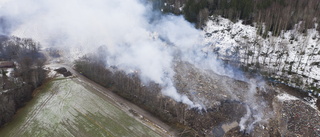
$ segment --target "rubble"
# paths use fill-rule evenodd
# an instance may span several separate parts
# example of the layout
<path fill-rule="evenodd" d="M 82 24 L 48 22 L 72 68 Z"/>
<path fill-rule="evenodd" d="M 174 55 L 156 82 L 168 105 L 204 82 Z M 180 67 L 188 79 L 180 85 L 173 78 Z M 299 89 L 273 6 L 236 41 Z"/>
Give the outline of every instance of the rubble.
<path fill-rule="evenodd" d="M 320 136 L 320 112 L 314 107 L 312 107 L 312 103 L 319 108 L 319 100 L 315 100 L 299 90 L 280 84 L 273 84 L 267 81 L 263 87 L 258 86 L 253 89 L 257 90 L 251 97 L 248 93 L 252 85 L 244 81 L 235 80 L 225 76 L 221 76 L 209 71 L 199 69 L 187 63 L 180 62 L 176 67 L 175 84 L 178 91 L 183 92 L 194 101 L 201 101 L 207 109 L 207 113 L 211 113 L 210 109 L 218 111 L 213 114 L 214 126 L 204 130 L 212 132 L 205 133 L 209 136 L 260 136 L 264 137 L 275 136 Z M 248 125 L 244 131 L 240 131 L 240 120 L 247 112 L 245 105 L 249 105 L 251 113 L 246 123 Z M 255 123 L 255 117 L 260 113 L 264 114 L 263 119 Z M 252 130 L 248 129 L 251 122 L 253 128 Z M 233 125 L 229 128 L 225 128 L 227 125 Z M 256 103 L 254 106 L 247 103 Z M 264 109 L 259 109 L 260 107 Z"/>

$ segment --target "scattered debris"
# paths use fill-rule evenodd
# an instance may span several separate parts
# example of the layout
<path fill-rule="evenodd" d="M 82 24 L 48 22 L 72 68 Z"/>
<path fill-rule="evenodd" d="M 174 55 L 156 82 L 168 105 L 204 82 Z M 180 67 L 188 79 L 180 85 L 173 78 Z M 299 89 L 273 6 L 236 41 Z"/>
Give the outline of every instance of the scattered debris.
<path fill-rule="evenodd" d="M 61 67 L 53 70 L 61 74 L 65 77 L 72 76 L 72 73 L 69 71 L 64 67 Z"/>

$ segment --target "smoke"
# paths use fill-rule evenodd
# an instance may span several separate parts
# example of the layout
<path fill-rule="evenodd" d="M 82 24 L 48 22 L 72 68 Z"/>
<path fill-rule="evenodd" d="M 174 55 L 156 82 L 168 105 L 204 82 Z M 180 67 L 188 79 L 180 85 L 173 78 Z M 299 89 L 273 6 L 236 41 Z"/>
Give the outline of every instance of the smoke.
<path fill-rule="evenodd" d="M 45 47 L 52 47 L 61 48 L 71 53 L 75 50 L 81 49 L 82 53 L 90 53 L 96 51 L 99 47 L 104 46 L 106 50 L 106 60 L 108 65 L 117 67 L 129 73 L 133 70 L 139 71 L 141 80 L 146 83 L 152 80 L 162 86 L 162 93 L 178 102 L 182 102 L 192 107 L 203 108 L 202 106 L 193 102 L 185 95 L 178 93 L 174 86 L 173 79 L 175 73 L 173 69 L 173 60 L 178 56 L 179 59 L 192 63 L 199 68 L 211 70 L 218 74 L 227 76 L 241 80 L 246 80 L 241 73 L 225 66 L 217 59 L 214 54 L 207 54 L 210 50 L 205 43 L 201 43 L 203 36 L 200 30 L 195 29 L 194 25 L 186 21 L 182 16 L 166 15 L 160 15 L 154 12 L 151 6 L 138 0 L 92 0 L 88 1 L 70 0 L 25 0 L 21 1 L 15 0 L 8 0 L 0 2 L 0 18 L 6 21 L 0 26 L 5 26 L 5 29 L 0 29 L 0 34 L 14 35 L 21 37 L 28 37 L 40 42 Z M 244 116 L 243 123 L 247 121 Z M 250 115 L 255 113 L 250 111 Z M 249 103 L 257 103 L 257 101 Z"/>
<path fill-rule="evenodd" d="M 240 129 L 240 131 L 242 131 L 246 129 L 246 123 L 251 116 L 251 111 L 249 107 L 250 106 L 246 106 L 246 110 L 247 112 L 241 119 L 239 123 Z"/>
<path fill-rule="evenodd" d="M 261 93 L 262 92 L 266 92 L 265 89 L 265 82 L 260 80 L 257 78 L 255 79 L 250 79 L 247 81 L 249 85 L 249 89 L 247 93 L 246 92 L 245 100 L 247 101 L 243 102 L 246 104 L 246 113 L 241 119 L 239 124 L 240 128 L 240 131 L 244 131 L 245 130 L 249 133 L 253 131 L 255 124 L 259 122 L 267 122 L 267 119 L 269 119 L 271 114 L 271 112 L 267 109 L 267 105 L 265 101 L 262 98 L 258 99 L 258 97 L 254 97 L 258 94 L 258 86 Z"/>
<path fill-rule="evenodd" d="M 21 37 L 29 37 L 40 42 L 43 46 L 61 48 L 71 52 L 76 49 L 80 49 L 85 53 L 91 53 L 101 46 L 106 47 L 107 51 L 106 56 L 108 65 L 116 66 L 128 72 L 134 70 L 141 72 L 141 78 L 143 82 L 153 81 L 160 84 L 163 88 L 162 93 L 170 97 L 179 102 L 183 102 L 191 107 L 199 107 L 199 105 L 193 103 L 186 95 L 182 95 L 177 92 L 172 80 L 174 73 L 172 66 L 173 55 L 180 49 L 187 48 L 187 49 L 197 42 L 200 32 L 180 16 L 173 16 L 171 15 L 155 17 L 151 6 L 145 4 L 137 0 L 96 0 L 86 1 L 70 0 L 66 1 L 62 0 L 26 0 L 22 1 L 14 0 L 9 0 L 1 3 L 0 17 L 10 23 L 10 27 L 6 27 L 7 31 L 1 31 L 4 33 Z M 155 39 L 153 34 L 158 34 L 165 39 Z M 166 45 L 170 41 L 175 45 Z"/>

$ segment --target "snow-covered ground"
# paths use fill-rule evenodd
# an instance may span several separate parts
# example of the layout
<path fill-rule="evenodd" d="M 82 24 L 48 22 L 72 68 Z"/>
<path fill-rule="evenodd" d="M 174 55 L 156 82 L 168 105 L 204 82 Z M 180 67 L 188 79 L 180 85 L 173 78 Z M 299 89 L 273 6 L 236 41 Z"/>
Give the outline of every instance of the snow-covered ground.
<path fill-rule="evenodd" d="M 284 31 L 277 37 L 273 36 L 270 34 L 265 38 L 257 34 L 258 29 L 255 26 L 243 25 L 241 21 L 234 23 L 227 19 L 220 17 L 210 17 L 203 31 L 205 35 L 204 43 L 208 44 L 211 51 L 216 53 L 220 59 L 232 61 L 239 61 L 242 66 L 247 67 L 252 70 L 259 69 L 265 76 L 269 76 L 280 82 L 288 84 L 294 87 L 298 87 L 303 89 L 312 91 L 315 88 L 320 88 L 320 52 L 319 48 L 320 40 L 319 32 L 314 29 L 310 29 L 304 34 L 297 31 L 300 28 L 298 23 L 293 30 Z"/>

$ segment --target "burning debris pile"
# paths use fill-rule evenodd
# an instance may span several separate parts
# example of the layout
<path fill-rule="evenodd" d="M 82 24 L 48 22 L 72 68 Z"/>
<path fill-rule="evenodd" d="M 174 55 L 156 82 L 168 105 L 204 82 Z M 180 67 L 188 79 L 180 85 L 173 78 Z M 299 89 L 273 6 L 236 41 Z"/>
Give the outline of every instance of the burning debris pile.
<path fill-rule="evenodd" d="M 207 129 L 203 130 L 207 135 L 220 136 L 295 136 L 299 135 L 306 136 L 315 136 L 319 135 L 320 127 L 318 126 L 320 122 L 320 111 L 316 106 L 317 98 L 311 97 L 297 89 L 291 88 L 284 85 L 254 80 L 253 79 L 245 81 L 237 80 L 229 77 L 218 75 L 209 70 L 204 70 L 186 62 L 180 61 L 175 61 L 175 70 L 176 74 L 174 78 L 176 89 L 183 94 L 187 94 L 194 102 L 201 102 L 206 109 L 206 111 L 202 113 L 203 117 L 198 116 L 196 120 L 209 121 L 197 126 L 207 127 Z M 207 116 L 211 116 L 211 118 L 205 120 L 201 119 Z M 281 96 L 285 94 L 285 98 Z"/>
<path fill-rule="evenodd" d="M 225 76 L 218 75 L 209 70 L 204 70 L 197 68 L 191 64 L 186 62 L 176 62 L 175 69 L 176 73 L 175 78 L 175 85 L 178 91 L 188 95 L 194 102 L 201 102 L 206 107 L 206 111 L 202 114 L 211 116 L 211 119 L 206 119 L 211 122 L 204 122 L 207 127 L 205 131 L 207 135 L 220 136 L 295 136 L 299 135 L 308 136 L 315 136 L 319 135 L 320 127 L 318 126 L 320 121 L 320 112 L 315 106 L 310 108 L 308 100 L 302 99 L 308 97 L 296 89 L 290 88 L 284 85 L 274 85 L 274 83 L 266 83 L 262 84 L 253 80 L 245 81 L 236 80 Z M 279 98 L 279 96 L 284 94 L 288 96 L 296 95 L 295 100 L 283 100 L 283 98 Z M 308 128 L 304 126 L 308 124 Z"/>
<path fill-rule="evenodd" d="M 275 111 L 278 116 L 279 126 L 279 131 L 281 135 L 286 136 L 298 136 L 296 135 L 304 136 L 315 137 L 320 135 L 320 116 L 319 112 L 303 102 L 298 100 L 287 100 L 282 102 L 281 102 Z"/>
<path fill-rule="evenodd" d="M 213 72 L 209 70 L 202 70 L 196 67 L 191 64 L 184 62 L 177 62 L 176 68 L 175 83 L 178 91 L 183 92 L 183 94 L 187 94 L 194 102 L 201 102 L 206 108 L 208 113 L 212 113 L 212 121 L 218 121 L 212 125 L 214 130 L 216 129 L 224 124 L 233 123 L 238 123 L 236 127 L 240 127 L 240 130 L 244 132 L 249 132 L 253 131 L 256 125 L 265 125 L 270 117 L 272 117 L 272 111 L 270 107 L 271 102 L 266 101 L 266 98 L 268 98 L 269 94 L 274 94 L 274 90 L 269 89 L 267 85 L 259 86 L 257 82 L 249 81 L 250 83 L 243 81 L 237 80 L 224 76 L 218 75 Z M 209 111 L 216 110 L 215 114 Z"/>

